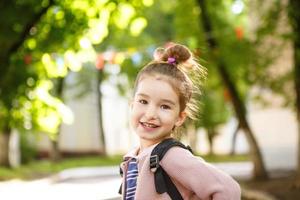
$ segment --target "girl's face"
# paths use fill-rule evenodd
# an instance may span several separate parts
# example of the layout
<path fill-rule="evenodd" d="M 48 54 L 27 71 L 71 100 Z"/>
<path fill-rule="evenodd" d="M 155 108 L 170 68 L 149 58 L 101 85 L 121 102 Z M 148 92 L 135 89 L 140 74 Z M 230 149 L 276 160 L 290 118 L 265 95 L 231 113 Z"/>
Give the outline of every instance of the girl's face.
<path fill-rule="evenodd" d="M 174 126 L 180 126 L 184 122 L 186 115 L 184 112 L 180 112 L 179 97 L 170 84 L 166 79 L 163 79 L 163 76 L 145 76 L 139 83 L 135 94 L 134 99 L 131 105 L 131 125 L 133 129 L 139 137 L 141 142 L 141 146 L 144 147 L 150 146 L 163 140 L 164 138 L 169 137 Z"/>

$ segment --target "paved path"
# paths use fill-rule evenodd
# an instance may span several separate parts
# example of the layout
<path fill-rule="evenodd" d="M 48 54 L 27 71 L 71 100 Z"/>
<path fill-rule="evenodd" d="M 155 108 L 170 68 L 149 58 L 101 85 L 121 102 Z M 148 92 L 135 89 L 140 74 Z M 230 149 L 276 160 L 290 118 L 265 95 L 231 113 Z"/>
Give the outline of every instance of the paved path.
<path fill-rule="evenodd" d="M 0 200 L 21 200 L 25 199 L 36 200 L 58 200 L 62 199 L 83 200 L 119 200 L 120 196 L 117 194 L 121 181 L 119 175 L 119 168 L 115 166 L 116 167 L 93 167 L 69 169 L 47 178 L 31 181 L 13 180 L 2 182 L 0 182 Z M 213 164 L 217 167 L 225 171 L 235 177 L 244 178 L 246 179 L 251 177 L 252 165 L 250 162 L 241 162 L 239 163 L 227 163 Z"/>

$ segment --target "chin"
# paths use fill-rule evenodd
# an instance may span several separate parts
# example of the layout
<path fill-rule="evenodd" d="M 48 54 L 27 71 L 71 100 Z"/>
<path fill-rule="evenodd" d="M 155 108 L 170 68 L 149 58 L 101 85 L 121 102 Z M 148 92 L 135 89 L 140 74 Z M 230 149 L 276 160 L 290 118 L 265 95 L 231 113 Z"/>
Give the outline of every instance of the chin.
<path fill-rule="evenodd" d="M 162 140 L 165 138 L 170 136 L 170 134 L 161 135 L 149 134 L 145 133 L 141 133 L 137 135 L 142 139 L 147 140 L 157 141 Z"/>
<path fill-rule="evenodd" d="M 139 138 L 146 140 L 156 140 L 160 137 L 157 137 L 157 136 L 145 133 L 139 133 L 137 134 Z"/>

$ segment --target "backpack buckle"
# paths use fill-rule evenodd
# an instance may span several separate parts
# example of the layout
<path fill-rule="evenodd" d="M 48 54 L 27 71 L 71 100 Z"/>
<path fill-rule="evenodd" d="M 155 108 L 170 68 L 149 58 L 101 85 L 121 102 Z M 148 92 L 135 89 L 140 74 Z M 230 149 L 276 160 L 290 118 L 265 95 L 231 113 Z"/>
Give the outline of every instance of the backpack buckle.
<path fill-rule="evenodd" d="M 156 171 L 159 167 L 159 159 L 158 155 L 151 155 L 150 158 L 150 169 L 154 174 Z"/>

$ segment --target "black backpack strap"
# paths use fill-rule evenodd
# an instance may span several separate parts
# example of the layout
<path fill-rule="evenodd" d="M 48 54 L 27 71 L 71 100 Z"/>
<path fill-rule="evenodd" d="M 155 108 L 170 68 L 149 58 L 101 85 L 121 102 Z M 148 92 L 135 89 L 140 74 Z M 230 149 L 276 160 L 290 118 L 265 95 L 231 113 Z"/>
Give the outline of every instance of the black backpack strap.
<path fill-rule="evenodd" d="M 169 138 L 164 140 L 160 143 L 152 150 L 150 158 L 150 169 L 153 173 L 154 171 L 154 176 L 155 186 L 157 193 L 161 194 L 165 192 L 167 192 L 171 198 L 173 200 L 183 200 L 183 199 L 180 193 L 172 181 L 169 176 L 159 164 L 159 163 L 170 148 L 177 146 L 188 150 L 192 152 L 190 147 L 188 147 L 183 144 L 177 140 L 176 140 L 172 138 Z"/>
<path fill-rule="evenodd" d="M 119 173 L 122 178 L 123 176 L 123 171 L 120 165 L 119 168 Z M 122 193 L 122 184 L 121 182 L 118 193 L 121 195 Z"/>

